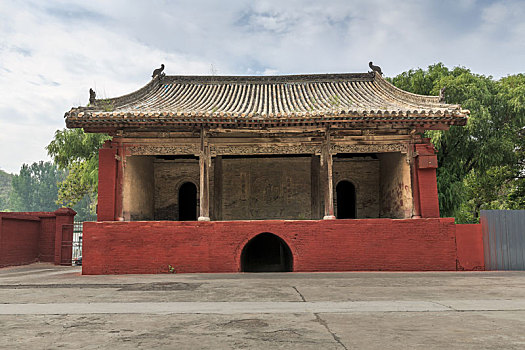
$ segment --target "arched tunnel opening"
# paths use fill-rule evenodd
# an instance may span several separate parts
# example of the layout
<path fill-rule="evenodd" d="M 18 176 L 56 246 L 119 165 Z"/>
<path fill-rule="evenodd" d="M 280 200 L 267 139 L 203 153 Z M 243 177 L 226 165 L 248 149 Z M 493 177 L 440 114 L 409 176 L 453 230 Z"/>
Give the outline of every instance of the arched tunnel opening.
<path fill-rule="evenodd" d="M 241 272 L 289 272 L 293 271 L 293 259 L 291 251 L 287 244 L 279 237 L 271 233 L 261 233 L 249 241 L 244 248 L 241 255 Z"/>

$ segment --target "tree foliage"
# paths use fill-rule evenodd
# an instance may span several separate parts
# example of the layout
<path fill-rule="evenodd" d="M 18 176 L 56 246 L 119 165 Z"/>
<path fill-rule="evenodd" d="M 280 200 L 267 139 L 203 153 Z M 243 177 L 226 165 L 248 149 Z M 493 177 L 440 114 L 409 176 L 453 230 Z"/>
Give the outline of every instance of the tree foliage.
<path fill-rule="evenodd" d="M 391 79 L 394 85 L 404 90 L 425 95 L 437 95 L 442 87 L 446 87 L 445 97 L 447 103 L 458 104 L 471 111 L 466 127 L 452 126 L 449 130 L 427 132 L 438 152 L 438 189 L 442 216 L 455 216 L 458 222 L 478 222 L 480 209 L 510 209 L 523 208 L 525 189 L 522 176 L 524 172 L 523 135 L 525 123 L 525 75 L 519 74 L 496 80 L 485 76 L 472 73 L 468 68 L 460 67 L 450 69 L 439 63 L 431 66 L 427 70 L 419 69 L 405 72 Z"/>
<path fill-rule="evenodd" d="M 60 171 L 53 163 L 40 161 L 29 165 L 23 164 L 18 175 L 14 175 L 12 179 L 12 189 L 10 197 L 10 206 L 15 211 L 54 211 L 60 207 L 56 203 L 58 186 L 58 182 L 63 180 L 65 176 L 64 172 Z"/>
<path fill-rule="evenodd" d="M 7 211 L 12 210 L 10 206 L 10 202 L 9 200 L 12 189 L 12 179 L 13 175 L 6 172 L 0 169 L 0 211 Z"/>
<path fill-rule="evenodd" d="M 64 180 L 59 183 L 57 203 L 68 206 L 73 206 L 82 201 L 86 201 L 90 203 L 91 209 L 91 214 L 93 214 L 97 196 L 98 178 L 98 150 L 109 137 L 104 134 L 85 133 L 82 129 L 65 129 L 56 131 L 54 138 L 46 148 L 49 154 L 60 169 L 67 170 L 67 175 Z"/>

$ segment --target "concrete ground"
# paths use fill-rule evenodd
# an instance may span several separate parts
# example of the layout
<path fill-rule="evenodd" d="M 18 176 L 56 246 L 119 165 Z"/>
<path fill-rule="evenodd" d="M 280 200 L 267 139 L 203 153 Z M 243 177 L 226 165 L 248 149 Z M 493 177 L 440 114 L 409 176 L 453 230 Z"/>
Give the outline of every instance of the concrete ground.
<path fill-rule="evenodd" d="M 0 269 L 0 349 L 237 349 L 403 349 L 412 348 L 437 349 L 525 349 L 525 272 L 464 272 L 385 273 L 381 272 L 321 273 L 218 274 L 82 276 L 80 267 L 59 267 L 45 264 Z"/>

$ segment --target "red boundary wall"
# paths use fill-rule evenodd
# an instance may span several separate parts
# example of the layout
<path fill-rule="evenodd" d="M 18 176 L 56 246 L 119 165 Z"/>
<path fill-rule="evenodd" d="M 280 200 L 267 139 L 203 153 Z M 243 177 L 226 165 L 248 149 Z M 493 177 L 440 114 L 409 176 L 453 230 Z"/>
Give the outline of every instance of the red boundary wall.
<path fill-rule="evenodd" d="M 72 241 L 72 227 L 76 212 L 68 208 L 61 208 L 54 212 L 24 212 L 0 213 L 0 267 L 20 265 L 32 263 L 38 261 L 60 263 L 68 252 L 62 252 L 62 241 Z M 64 225 L 71 225 L 71 230 L 64 230 Z"/>
<path fill-rule="evenodd" d="M 484 249 L 481 224 L 458 224 L 456 227 L 457 259 L 457 270 L 484 270 Z"/>
<path fill-rule="evenodd" d="M 400 219 L 386 219 L 295 221 L 273 220 L 269 221 L 189 222 L 162 221 L 140 222 L 84 222 L 83 245 L 83 274 L 168 273 L 168 265 L 174 266 L 176 272 L 184 273 L 201 272 L 241 272 L 241 251 L 249 241 L 260 233 L 269 232 L 283 238 L 293 254 L 293 271 L 299 272 L 314 271 L 357 271 L 361 270 L 390 271 L 457 270 L 458 251 L 461 251 L 462 268 L 466 269 L 473 264 L 479 266 L 477 262 L 469 259 L 477 254 L 466 248 L 473 241 L 477 242 L 481 234 L 466 225 L 462 225 L 461 250 L 456 248 L 456 226 L 452 218 Z"/>

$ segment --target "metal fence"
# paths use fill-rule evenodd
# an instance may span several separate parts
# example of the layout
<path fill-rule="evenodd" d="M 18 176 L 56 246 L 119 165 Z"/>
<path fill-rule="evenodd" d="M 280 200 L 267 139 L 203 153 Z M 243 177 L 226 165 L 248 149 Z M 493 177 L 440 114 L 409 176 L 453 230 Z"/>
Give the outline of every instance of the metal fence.
<path fill-rule="evenodd" d="M 82 240 L 83 222 L 74 222 L 73 234 L 72 251 L 72 262 L 73 262 L 78 258 L 82 256 Z"/>
<path fill-rule="evenodd" d="M 480 214 L 480 221 L 482 225 L 485 265 L 486 270 L 525 270 L 525 210 L 482 210 Z"/>

